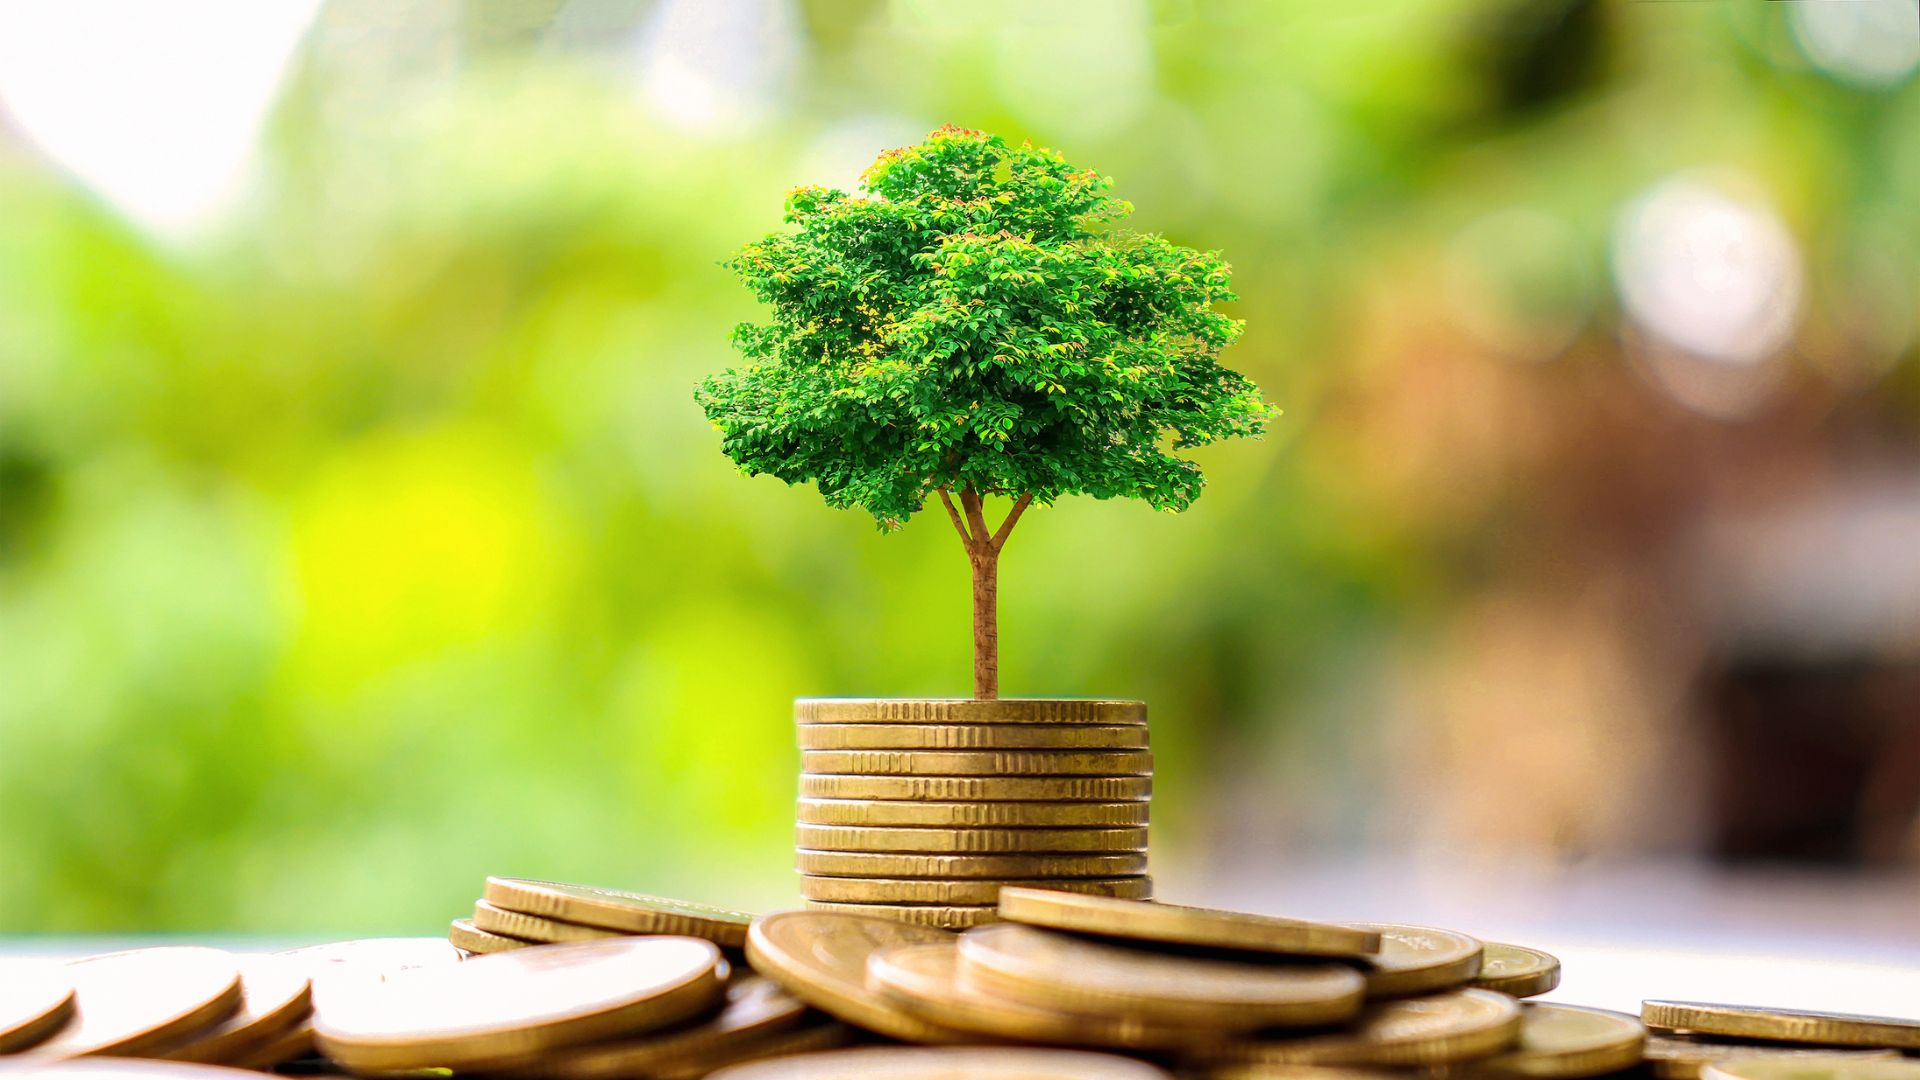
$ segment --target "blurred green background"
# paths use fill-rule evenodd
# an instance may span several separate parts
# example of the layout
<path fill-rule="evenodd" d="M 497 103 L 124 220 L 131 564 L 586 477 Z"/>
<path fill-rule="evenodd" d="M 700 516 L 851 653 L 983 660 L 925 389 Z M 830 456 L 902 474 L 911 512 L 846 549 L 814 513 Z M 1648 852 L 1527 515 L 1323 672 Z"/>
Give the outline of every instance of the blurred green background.
<path fill-rule="evenodd" d="M 1202 451 L 1210 490 L 1186 515 L 1078 499 L 1026 518 L 1002 565 L 1003 692 L 1144 697 L 1154 716 L 1156 873 L 1199 881 L 1228 862 L 1390 850 L 1727 855 L 1901 865 L 1919 850 L 1914 703 L 1916 310 L 1920 297 L 1920 23 L 1910 3 L 1504 1 L 979 3 L 721 0 L 224 4 L 159 13 L 94 0 L 6 14 L 0 27 L 0 930 L 435 931 L 495 872 L 587 880 L 746 906 L 791 902 L 794 696 L 964 694 L 970 675 L 966 563 L 937 514 L 891 537 L 806 491 L 736 475 L 690 396 L 698 377 L 732 363 L 726 333 L 754 307 L 718 261 L 777 225 L 784 191 L 805 181 L 849 186 L 874 155 L 948 121 L 1042 143 L 1115 177 L 1138 227 L 1229 256 L 1248 333 L 1227 355 L 1286 410 L 1268 439 Z M 1801 818 L 1756 824 L 1739 794 L 1783 763 L 1816 769 Z M 1778 720 L 1777 672 L 1818 699 Z"/>

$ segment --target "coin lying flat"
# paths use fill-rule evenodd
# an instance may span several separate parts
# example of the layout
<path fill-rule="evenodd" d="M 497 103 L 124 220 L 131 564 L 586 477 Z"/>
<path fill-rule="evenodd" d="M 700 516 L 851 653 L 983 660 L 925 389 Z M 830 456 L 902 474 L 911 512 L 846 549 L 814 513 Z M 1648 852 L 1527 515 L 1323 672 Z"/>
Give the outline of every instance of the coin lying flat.
<path fill-rule="evenodd" d="M 1149 1022 L 1235 1030 L 1334 1023 L 1357 1015 L 1364 1004 L 1365 979 L 1347 964 L 1272 964 L 1158 953 L 1005 922 L 963 934 L 959 947 L 961 984 L 1029 1004 L 1080 1014 L 1130 1016 Z"/>
<path fill-rule="evenodd" d="M 888 919 L 947 930 L 958 930 L 982 925 L 999 919 L 995 905 L 940 905 L 861 903 L 839 903 L 809 900 L 805 902 L 807 910 Z"/>
<path fill-rule="evenodd" d="M 809 774 L 800 776 L 800 795 L 809 798 L 933 801 L 1093 801 L 1100 802 L 1148 800 L 1153 784 L 1149 776 L 872 776 Z"/>
<path fill-rule="evenodd" d="M 312 1056 L 314 1052 L 314 1037 L 312 1024 L 308 1018 L 243 1053 L 227 1064 L 236 1068 L 264 1071 L 269 1071 L 283 1064 Z"/>
<path fill-rule="evenodd" d="M 1845 1057 L 1857 1059 L 1892 1059 L 1900 1057 L 1898 1051 L 1887 1049 L 1865 1049 L 1837 1050 L 1826 1047 L 1794 1047 L 1665 1034 L 1649 1034 L 1642 1055 L 1649 1072 L 1662 1080 L 1697 1080 L 1706 1066 L 1719 1062 L 1737 1059 L 1766 1058 Z"/>
<path fill-rule="evenodd" d="M 152 1048 L 145 1055 L 172 1060 L 214 1064 L 233 1064 L 299 1024 L 311 1009 L 311 980 L 297 961 L 279 957 L 244 956 L 237 959 L 242 982 L 239 1007 L 226 1018 L 176 1044 Z"/>
<path fill-rule="evenodd" d="M 1523 1003 L 1519 1040 L 1513 1049 L 1475 1064 L 1475 1071 L 1497 1076 L 1535 1078 L 1539 1080 L 1565 1080 L 1599 1076 L 1629 1068 L 1641 1062 L 1647 1031 L 1637 1017 L 1605 1010 L 1541 1003 Z"/>
<path fill-rule="evenodd" d="M 868 826 L 981 827 L 1107 827 L 1148 825 L 1150 804 L 1144 801 L 1059 803 L 998 801 L 951 802 L 916 802 L 893 800 L 846 800 L 801 798 L 798 804 L 798 821 L 811 824 Z"/>
<path fill-rule="evenodd" d="M 1517 1001 L 1505 995 L 1477 989 L 1460 989 L 1427 996 L 1377 1003 L 1370 1006 L 1346 1031 L 1291 1039 L 1249 1041 L 1209 1046 L 1198 1058 L 1207 1062 L 1360 1066 L 1375 1067 L 1447 1065 L 1491 1056 L 1511 1047 L 1518 1037 L 1522 1019 Z"/>
<path fill-rule="evenodd" d="M 469 953 L 480 955 L 503 952 L 533 946 L 535 942 L 481 929 L 469 918 L 454 919 L 450 924 L 448 940 L 452 945 Z"/>
<path fill-rule="evenodd" d="M 1219 1039 L 1218 1029 L 1152 1023 L 1119 1015 L 1082 1015 L 988 994 L 963 985 L 959 978 L 958 944 L 951 939 L 942 942 L 898 946 L 876 952 L 868 959 L 867 986 L 893 1004 L 921 1017 L 993 1039 L 1022 1042 L 1140 1050 L 1175 1049 Z"/>
<path fill-rule="evenodd" d="M 1480 973 L 1469 984 L 1474 987 L 1505 993 L 1515 997 L 1531 997 L 1551 991 L 1559 985 L 1561 966 L 1557 958 L 1539 950 L 1507 944 L 1488 942 L 1484 944 Z"/>
<path fill-rule="evenodd" d="M 870 724 L 893 723 L 939 725 L 966 724 L 1059 724 L 1146 725 L 1145 702 L 1089 699 L 894 699 L 810 698 L 795 701 L 795 719 L 800 724 Z"/>
<path fill-rule="evenodd" d="M 747 927 L 754 917 L 749 913 L 615 889 L 515 878 L 489 877 L 483 892 L 484 900 L 500 908 L 574 924 L 634 934 L 672 934 L 705 938 L 725 947 L 738 948 L 744 944 Z"/>
<path fill-rule="evenodd" d="M 74 1011 L 75 988 L 72 981 L 59 966 L 48 963 L 17 961 L 0 966 L 0 1055 L 27 1048 L 49 1037 L 67 1023 Z"/>
<path fill-rule="evenodd" d="M 724 1004 L 717 1014 L 696 1024 L 638 1039 L 598 1043 L 558 1051 L 530 1066 L 514 1071 L 511 1075 L 530 1078 L 551 1077 L 561 1080 L 621 1080 L 628 1077 L 651 1076 L 681 1068 L 715 1068 L 714 1058 L 735 1044 L 743 1044 L 800 1027 L 809 1011 L 807 1005 L 765 977 L 751 975 L 736 979 L 727 987 Z"/>
<path fill-rule="evenodd" d="M 1138 899 L 1152 895 L 1152 879 L 1144 875 L 1116 877 L 1077 879 L 886 879 L 838 877 L 802 877 L 801 892 L 806 899 L 842 903 L 895 903 L 961 905 L 997 905 L 1000 890 L 1005 886 L 1046 888 Z"/>
<path fill-rule="evenodd" d="M 878 999 L 866 987 L 867 959 L 873 952 L 895 945 L 950 941 L 953 936 L 939 929 L 838 912 L 786 911 L 760 916 L 749 930 L 745 953 L 753 969 L 807 1003 L 846 1022 L 897 1040 L 937 1043 L 966 1041 L 964 1037 Z"/>
<path fill-rule="evenodd" d="M 1147 828 L 1029 829 L 957 829 L 810 825 L 797 825 L 798 844 L 802 849 L 880 853 L 972 854 L 1114 852 L 1145 851 L 1148 841 Z"/>
<path fill-rule="evenodd" d="M 1109 877 L 1144 874 L 1148 867 L 1145 853 L 1057 853 L 990 855 L 957 854 L 953 855 L 802 850 L 797 852 L 797 869 L 804 874 L 824 877 L 903 878 L 998 878 Z"/>
<path fill-rule="evenodd" d="M 130 1056 L 176 1042 L 223 1019 L 238 1007 L 241 996 L 240 971 L 236 957 L 220 950 L 196 947 L 160 947 L 109 954 L 72 962 L 63 971 L 75 984 L 75 1014 L 57 1034 L 33 1047 L 35 1057 L 67 1058 L 95 1055 Z"/>
<path fill-rule="evenodd" d="M 1045 928 L 1166 944 L 1301 956 L 1368 957 L 1381 946 L 1380 934 L 1374 930 L 1252 914 L 1036 889 L 1006 888 L 1000 893 L 1000 914 L 1006 920 Z"/>
<path fill-rule="evenodd" d="M 69 1060 L 51 1060 L 32 1053 L 10 1058 L 0 1069 L 9 1080 L 259 1080 L 258 1074 L 223 1066 L 111 1056 L 88 1057 Z"/>
<path fill-rule="evenodd" d="M 1016 1047 L 870 1047 L 741 1065 L 712 1075 L 714 1080 L 1172 1080 L 1171 1075 L 1155 1066 L 1135 1059 L 1085 1051 Z"/>
<path fill-rule="evenodd" d="M 1435 928 L 1396 924 L 1356 924 L 1358 928 L 1379 934 L 1381 945 L 1378 953 L 1367 958 L 1368 997 L 1373 998 L 1402 997 L 1456 987 L 1471 982 L 1481 971 L 1483 950 L 1481 941 L 1459 932 Z"/>
<path fill-rule="evenodd" d="M 1151 775 L 1153 762 L 1151 751 L 1005 750 L 945 751 L 891 750 L 809 750 L 801 752 L 802 768 L 808 773 L 886 776 L 1107 776 Z"/>
<path fill-rule="evenodd" d="M 466 1068 L 511 1067 L 538 1053 L 585 1042 L 653 1030 L 710 1008 L 722 994 L 727 967 L 714 943 L 689 937 L 661 936 L 616 939 L 542 947 L 482 956 L 455 965 L 398 972 L 381 981 L 364 980 L 350 992 L 329 990 L 316 1024 L 316 1044 L 329 1057 L 354 1070 L 390 1071 L 433 1067 Z"/>
<path fill-rule="evenodd" d="M 1798 1058 L 1736 1058 L 1706 1066 L 1702 1074 L 1703 1080 L 1920 1080 L 1920 1060 L 1863 1060 L 1854 1055 L 1809 1055 Z"/>
<path fill-rule="evenodd" d="M 649 1075 L 647 1080 L 703 1080 L 723 1067 L 769 1059 L 809 1056 L 821 1051 L 836 1050 L 856 1043 L 861 1037 L 854 1029 L 837 1021 L 830 1020 L 797 1029 L 745 1040 L 737 1040 L 715 1049 L 710 1055 L 695 1062 L 667 1067 Z"/>
<path fill-rule="evenodd" d="M 630 936 L 623 932 L 575 924 L 501 908 L 484 900 L 475 903 L 472 923 L 478 930 L 539 943 L 562 943 L 599 940 Z"/>
<path fill-rule="evenodd" d="M 1643 1002 L 1641 1019 L 1648 1027 L 1663 1031 L 1684 1031 L 1715 1036 L 1799 1043 L 1920 1049 L 1920 1020 L 1708 1003 L 1650 1000 Z"/>

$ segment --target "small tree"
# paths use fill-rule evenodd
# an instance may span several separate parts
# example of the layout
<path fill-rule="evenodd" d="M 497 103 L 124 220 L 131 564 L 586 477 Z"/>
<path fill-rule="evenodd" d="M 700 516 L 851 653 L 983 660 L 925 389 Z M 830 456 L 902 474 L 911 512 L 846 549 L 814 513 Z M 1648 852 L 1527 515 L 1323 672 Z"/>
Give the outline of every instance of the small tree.
<path fill-rule="evenodd" d="M 919 145 L 886 152 L 864 173 L 861 196 L 811 185 L 789 193 L 784 220 L 798 228 L 749 245 L 728 264 L 771 309 L 771 322 L 740 324 L 732 336 L 746 363 L 703 381 L 696 396 L 741 471 L 815 484 L 830 506 L 864 508 L 889 532 L 938 496 L 972 567 L 976 698 L 998 696 L 997 566 L 1008 536 L 1029 506 L 1074 494 L 1141 498 L 1160 510 L 1181 511 L 1200 494 L 1204 477 L 1179 451 L 1234 435 L 1260 435 L 1274 412 L 1250 380 L 1215 361 L 1242 328 L 1212 305 L 1235 297 L 1221 256 L 1110 228 L 1132 208 L 1109 195 L 1110 179 L 1072 166 L 1054 152 L 947 125 Z M 986 518 L 989 495 L 1012 500 L 997 528 Z"/>

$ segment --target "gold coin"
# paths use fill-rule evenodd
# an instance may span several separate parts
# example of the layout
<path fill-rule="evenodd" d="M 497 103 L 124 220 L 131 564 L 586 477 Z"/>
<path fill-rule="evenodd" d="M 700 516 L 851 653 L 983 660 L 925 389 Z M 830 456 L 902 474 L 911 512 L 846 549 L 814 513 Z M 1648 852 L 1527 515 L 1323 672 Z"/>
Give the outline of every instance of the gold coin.
<path fill-rule="evenodd" d="M 521 1065 L 533 1055 L 563 1047 L 656 1029 L 708 1010 L 722 995 L 728 967 L 713 942 L 688 937 L 659 936 L 612 939 L 513 951 L 478 957 L 456 965 L 399 971 L 382 981 L 364 980 L 350 992 L 330 990 L 315 1023 L 317 1047 L 350 1070 L 389 1071 L 436 1067 L 471 1069 Z"/>
<path fill-rule="evenodd" d="M 1270 1063 L 1230 1065 L 1208 1069 L 1205 1080 L 1419 1080 L 1423 1077 L 1444 1076 L 1448 1073 L 1445 1067 L 1430 1070 L 1350 1067 Z"/>
<path fill-rule="evenodd" d="M 0 967 L 0 1055 L 25 1049 L 48 1038 L 66 1024 L 73 1014 L 75 993 L 73 982 L 59 966 L 50 963 L 10 961 Z"/>
<path fill-rule="evenodd" d="M 533 946 L 535 942 L 480 929 L 471 919 L 453 919 L 450 925 L 448 940 L 452 945 L 469 953 L 480 955 L 503 952 Z"/>
<path fill-rule="evenodd" d="M 663 1069 L 648 1076 L 648 1080 L 702 1080 L 721 1068 L 737 1064 L 797 1056 L 811 1056 L 817 1052 L 838 1049 L 856 1042 L 855 1030 L 837 1021 L 827 1021 L 796 1030 L 777 1033 L 752 1039 L 737 1040 L 716 1048 L 711 1055 L 698 1061 Z"/>
<path fill-rule="evenodd" d="M 899 776 L 804 775 L 800 777 L 800 796 L 810 798 L 896 800 L 909 801 L 996 801 L 1105 802 L 1148 800 L 1151 796 L 1152 782 L 1149 776 L 1071 777 Z"/>
<path fill-rule="evenodd" d="M 1920 1060 L 1866 1060 L 1844 1053 L 1816 1055 L 1787 1059 L 1777 1056 L 1729 1059 L 1706 1066 L 1702 1073 L 1703 1080 L 1920 1080 Z"/>
<path fill-rule="evenodd" d="M 1011 829 L 873 828 L 803 824 L 797 825 L 798 845 L 804 849 L 850 852 L 964 854 L 1119 852 L 1147 850 L 1148 830 L 1142 827 L 1110 828 Z"/>
<path fill-rule="evenodd" d="M 238 959 L 241 981 L 240 1006 L 222 1021 L 173 1045 L 150 1049 L 145 1056 L 200 1063 L 221 1064 L 235 1063 L 299 1024 L 311 1010 L 311 981 L 296 961 L 275 957 L 246 956 Z"/>
<path fill-rule="evenodd" d="M 637 934 L 672 934 L 705 938 L 727 948 L 741 948 L 752 914 L 707 905 L 608 888 L 515 878 L 489 877 L 483 892 L 484 899 L 500 908 L 578 925 Z"/>
<path fill-rule="evenodd" d="M 754 970 L 769 978 L 800 999 L 852 1025 L 903 1041 L 939 1043 L 965 1041 L 965 1037 L 884 1002 L 866 990 L 867 958 L 876 951 L 895 945 L 947 941 L 953 936 L 938 929 L 882 919 L 824 911 L 783 911 L 761 916 L 750 926 L 745 953 Z"/>
<path fill-rule="evenodd" d="M 1791 1058 L 1844 1056 L 1859 1059 L 1890 1059 L 1899 1057 L 1898 1051 L 1887 1049 L 1836 1050 L 1824 1047 L 1796 1047 L 1715 1040 L 1704 1038 L 1658 1033 L 1649 1035 L 1643 1051 L 1644 1060 L 1650 1072 L 1661 1080 L 1697 1080 L 1706 1066 L 1722 1061 L 1753 1058 Z"/>
<path fill-rule="evenodd" d="M 1159 953 L 1006 922 L 969 931 L 959 941 L 960 977 L 963 986 L 1037 1006 L 1086 1015 L 1122 1015 L 1148 1022 L 1236 1030 L 1335 1023 L 1358 1015 L 1364 1001 L 1365 981 L 1356 970 L 1341 963 L 1282 965 Z"/>
<path fill-rule="evenodd" d="M 1468 985 L 1524 998 L 1549 992 L 1559 985 L 1561 967 L 1558 959 L 1543 951 L 1509 944 L 1488 942 L 1484 944 L 1480 973 Z"/>
<path fill-rule="evenodd" d="M 478 930 L 528 941 L 544 943 L 562 943 L 600 940 L 632 936 L 628 933 L 569 923 L 541 916 L 506 910 L 481 899 L 475 903 L 472 923 Z"/>
<path fill-rule="evenodd" d="M 929 725 L 1042 723 L 1046 724 L 1144 725 L 1148 721 L 1145 702 L 1086 699 L 889 699 L 815 698 L 795 701 L 795 717 L 798 724 L 878 724 L 889 723 Z"/>
<path fill-rule="evenodd" d="M 1195 1045 L 1220 1038 L 1218 1029 L 1154 1023 L 1121 1015 L 1081 1015 L 985 993 L 961 983 L 957 941 L 950 940 L 925 944 L 898 946 L 878 951 L 868 961 L 867 981 L 869 988 L 894 1005 L 924 1018 L 990 1038 L 1010 1041 L 1143 1050 L 1165 1050 Z"/>
<path fill-rule="evenodd" d="M 1601 1076 L 1638 1065 L 1646 1039 L 1646 1027 L 1634 1016 L 1604 1010 L 1543 1003 L 1523 1003 L 1519 1040 L 1513 1049 L 1475 1064 L 1475 1070 L 1495 1076 L 1561 1080 Z"/>
<path fill-rule="evenodd" d="M 711 1080 L 1172 1080 L 1171 1074 L 1144 1061 L 1087 1051 L 1015 1047 L 869 1047 L 752 1063 L 713 1074 Z"/>
<path fill-rule="evenodd" d="M 228 1064 L 232 1067 L 260 1071 L 270 1071 L 280 1065 L 315 1055 L 313 1028 L 310 1019 L 304 1019 L 282 1032 L 273 1036 L 260 1045 L 251 1049 Z"/>
<path fill-rule="evenodd" d="M 1354 924 L 1360 929 L 1380 934 L 1380 952 L 1367 958 L 1368 997 L 1377 999 L 1422 994 L 1467 984 L 1481 972 L 1483 947 L 1479 940 L 1452 930 L 1397 924 Z"/>
<path fill-rule="evenodd" d="M 1112 750 L 1145 749 L 1150 744 L 1146 725 L 1089 725 L 993 724 L 923 725 L 897 724 L 803 724 L 799 729 L 799 747 L 804 750 L 948 750 L 1055 749 Z"/>
<path fill-rule="evenodd" d="M 1018 751 L 810 750 L 801 752 L 802 768 L 807 773 L 884 776 L 1144 776 L 1152 773 L 1152 752 L 1143 750 L 1099 751 L 1049 750 Z"/>
<path fill-rule="evenodd" d="M 1488 1057 L 1511 1047 L 1519 1035 L 1521 1020 L 1519 1004 L 1507 995 L 1476 989 L 1458 989 L 1437 994 L 1372 1004 L 1346 1031 L 1298 1038 L 1227 1043 L 1209 1047 L 1195 1058 L 1220 1063 L 1331 1065 L 1381 1067 L 1446 1065 Z"/>
<path fill-rule="evenodd" d="M 842 903 L 876 903 L 966 905 L 996 905 L 1000 889 L 1007 886 L 1047 888 L 1129 898 L 1145 898 L 1152 894 L 1152 879 L 1144 875 L 1080 879 L 887 879 L 832 877 L 802 877 L 801 892 L 806 899 Z"/>
<path fill-rule="evenodd" d="M 798 821 L 811 824 L 881 827 L 1111 827 L 1148 825 L 1150 803 L 1143 801 L 1111 802 L 1016 802 L 994 801 L 958 802 L 914 802 L 890 800 L 841 800 L 801 798 L 798 804 Z"/>
<path fill-rule="evenodd" d="M 1303 956 L 1355 957 L 1370 954 L 1381 946 L 1377 931 L 1269 916 L 1036 889 L 1007 888 L 1000 895 L 1000 913 L 1006 920 L 1052 929 L 1168 944 Z"/>
<path fill-rule="evenodd" d="M 75 986 L 74 1015 L 59 1032 L 31 1049 L 35 1057 L 69 1058 L 96 1055 L 132 1056 L 175 1042 L 217 1023 L 237 1009 L 241 995 L 238 959 L 222 950 L 196 947 L 158 947 L 103 955 L 69 963 L 64 970 Z"/>
<path fill-rule="evenodd" d="M 628 1077 L 654 1077 L 671 1069 L 703 1066 L 709 1070 L 719 1066 L 712 1060 L 733 1044 L 742 1044 L 801 1026 L 808 1010 L 807 1005 L 768 979 L 751 975 L 734 980 L 726 989 L 724 1005 L 716 1015 L 694 1025 L 635 1040 L 620 1040 L 560 1050 L 508 1075 L 531 1078 L 550 1077 L 560 1080 L 621 1080 Z"/>
<path fill-rule="evenodd" d="M 1780 1042 L 1920 1049 L 1920 1021 L 1898 1018 L 1693 1002 L 1650 1000 L 1643 1002 L 1641 1018 L 1648 1027 L 1660 1030 Z"/>
<path fill-rule="evenodd" d="M 350 971 L 390 972 L 420 967 L 437 966 L 459 962 L 460 956 L 446 939 L 434 937 L 393 937 L 340 941 L 286 950 L 273 954 L 298 962 L 306 973 L 317 981 L 323 973 Z"/>
<path fill-rule="evenodd" d="M 998 920 L 997 909 L 992 905 L 938 905 L 831 902 L 808 900 L 805 905 L 808 910 L 887 919 L 948 930 L 958 930 L 982 925 Z"/>
<path fill-rule="evenodd" d="M 94 1056 L 69 1060 L 55 1060 L 29 1053 L 7 1058 L 0 1071 L 9 1080 L 260 1080 L 259 1075 L 230 1067 L 115 1056 Z"/>
<path fill-rule="evenodd" d="M 825 877 L 902 878 L 1001 878 L 1108 877 L 1145 874 L 1149 861 L 1144 853 L 1094 853 L 1072 854 L 944 855 L 801 850 L 797 852 L 797 869 L 804 874 Z"/>

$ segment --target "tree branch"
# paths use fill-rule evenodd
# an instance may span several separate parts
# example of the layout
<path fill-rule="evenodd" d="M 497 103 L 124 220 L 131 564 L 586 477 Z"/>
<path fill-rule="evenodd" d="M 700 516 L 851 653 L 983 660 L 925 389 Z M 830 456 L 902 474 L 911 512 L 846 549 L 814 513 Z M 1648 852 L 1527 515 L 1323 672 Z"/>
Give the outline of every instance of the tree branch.
<path fill-rule="evenodd" d="M 969 484 L 961 491 L 961 504 L 965 511 L 971 529 L 975 550 L 986 549 L 991 542 L 991 531 L 987 526 L 984 516 L 982 498 L 973 485 Z"/>
<path fill-rule="evenodd" d="M 954 527 L 959 534 L 965 546 L 971 551 L 975 543 L 955 506 L 951 499 L 946 487 L 943 486 L 937 489 L 941 500 Z"/>
<path fill-rule="evenodd" d="M 1034 497 L 1031 493 L 1025 493 L 1018 498 L 999 528 L 992 536 L 989 542 L 992 549 L 997 552 L 1003 547 L 1011 531 Z"/>

